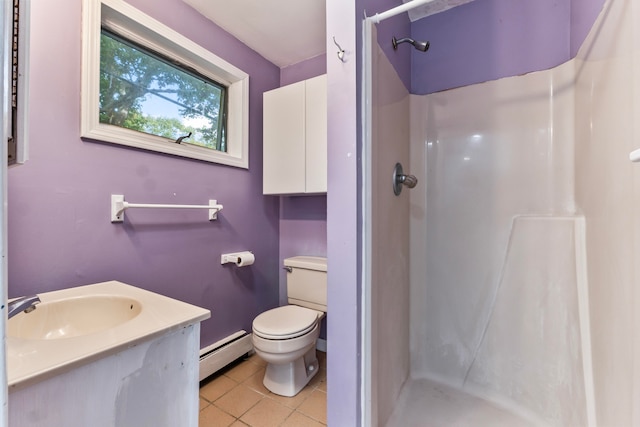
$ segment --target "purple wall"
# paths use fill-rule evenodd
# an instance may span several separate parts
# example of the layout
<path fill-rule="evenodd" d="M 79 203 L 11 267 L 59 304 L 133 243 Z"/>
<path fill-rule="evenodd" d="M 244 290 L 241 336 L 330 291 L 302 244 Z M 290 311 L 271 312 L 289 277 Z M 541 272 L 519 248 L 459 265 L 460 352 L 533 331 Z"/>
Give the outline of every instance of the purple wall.
<path fill-rule="evenodd" d="M 280 69 L 280 86 L 283 86 L 321 75 L 326 73 L 326 54 L 322 54 L 298 63 Z"/>
<path fill-rule="evenodd" d="M 180 0 L 165 0 L 161 9 L 154 0 L 131 0 L 131 4 L 251 74 L 250 79 L 250 170 L 246 170 L 100 143 L 80 140 L 81 4 L 76 0 L 62 0 L 55 2 L 36 2 L 32 5 L 30 95 L 30 160 L 24 165 L 10 168 L 8 176 L 9 264 L 9 293 L 11 297 L 115 279 L 210 309 L 213 317 L 202 324 L 202 344 L 207 345 L 241 328 L 249 330 L 256 314 L 278 304 L 279 256 L 279 200 L 262 196 L 262 92 L 279 86 L 279 69 L 210 22 Z M 130 202 L 206 204 L 209 198 L 216 198 L 225 207 L 216 222 L 208 222 L 202 211 L 177 210 L 129 210 L 124 224 L 111 224 L 109 218 L 110 194 L 124 194 Z M 250 249 L 257 257 L 254 266 L 241 269 L 219 265 L 220 253 Z"/>
<path fill-rule="evenodd" d="M 412 94 L 424 94 L 553 67 L 570 59 L 570 5 L 569 0 L 477 0 L 472 2 L 414 22 L 412 26 L 412 38 L 420 40 L 430 40 L 431 46 L 427 53 L 412 51 Z"/>
<path fill-rule="evenodd" d="M 280 255 L 281 259 L 299 255 L 320 256 L 326 256 L 327 238 L 326 230 L 327 226 L 327 209 L 326 196 L 302 196 L 298 197 L 280 197 Z M 286 303 L 286 288 L 283 288 L 281 293 L 282 297 L 282 303 Z M 286 284 L 285 271 L 281 269 L 282 284 Z"/>
<path fill-rule="evenodd" d="M 359 283 L 358 206 L 359 194 L 358 171 L 358 125 L 357 110 L 358 100 L 357 85 L 359 81 L 357 64 L 360 59 L 357 27 L 362 15 L 356 13 L 356 0 L 327 0 L 327 34 L 335 38 L 346 52 L 343 62 L 330 54 L 336 50 L 332 40 L 327 39 L 328 135 L 327 249 L 328 259 L 328 316 L 327 388 L 327 424 L 333 426 L 359 426 L 359 386 L 360 378 L 359 335 L 360 329 L 359 314 Z"/>
<path fill-rule="evenodd" d="M 415 94 L 425 94 L 520 74 L 552 68 L 573 58 L 603 6 L 605 0 L 537 0 L 478 0 L 414 22 L 411 27 L 412 37 L 418 40 L 430 40 L 431 46 L 427 53 L 412 50 L 411 92 Z"/>
<path fill-rule="evenodd" d="M 578 51 L 599 14 L 602 10 L 605 2 L 605 0 L 572 0 L 571 5 L 571 39 L 570 54 L 572 58 L 575 57 Z"/>

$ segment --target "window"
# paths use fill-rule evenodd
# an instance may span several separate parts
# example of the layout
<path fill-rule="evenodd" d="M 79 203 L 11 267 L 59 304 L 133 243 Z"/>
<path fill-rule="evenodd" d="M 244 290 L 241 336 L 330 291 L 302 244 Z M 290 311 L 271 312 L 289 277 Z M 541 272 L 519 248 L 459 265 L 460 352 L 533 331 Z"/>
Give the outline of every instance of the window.
<path fill-rule="evenodd" d="M 239 167 L 248 168 L 248 75 L 215 55 L 120 0 L 84 0 L 82 137 L 104 141 Z"/>
<path fill-rule="evenodd" d="M 178 65 L 103 29 L 101 36 L 100 59 L 100 100 L 99 122 L 122 127 L 158 136 L 182 143 L 192 143 L 220 151 L 226 151 L 225 135 L 226 121 L 226 88 L 206 78 L 195 73 L 188 72 Z"/>

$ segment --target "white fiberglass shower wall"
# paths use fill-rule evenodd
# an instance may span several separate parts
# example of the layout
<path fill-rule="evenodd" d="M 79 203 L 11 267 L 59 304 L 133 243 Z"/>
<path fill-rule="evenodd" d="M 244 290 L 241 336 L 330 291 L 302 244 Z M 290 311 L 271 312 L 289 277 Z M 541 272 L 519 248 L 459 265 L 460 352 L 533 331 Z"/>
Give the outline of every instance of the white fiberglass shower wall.
<path fill-rule="evenodd" d="M 412 286 L 412 376 L 433 379 L 499 403 L 530 419 L 554 420 L 559 425 L 588 425 L 586 409 L 585 365 L 582 354 L 589 354 L 588 294 L 584 274 L 584 218 L 576 214 L 573 196 L 573 64 L 566 64 L 555 69 L 479 84 L 430 95 L 412 97 L 412 171 L 427 179 L 422 192 L 412 193 L 412 210 L 422 211 L 427 220 L 412 216 Z"/>
<path fill-rule="evenodd" d="M 633 260 L 640 246 L 639 199 L 640 166 L 629 163 L 628 152 L 640 146 L 640 11 L 636 1 L 609 1 L 575 59 L 551 69 L 426 95 L 409 95 L 377 41 L 375 25 L 365 29 L 365 45 L 371 39 L 366 70 L 365 105 L 370 106 L 365 148 L 365 209 L 369 241 L 365 240 L 365 324 L 371 325 L 364 335 L 365 373 L 372 379 L 365 385 L 365 420 L 374 426 L 454 425 L 458 426 L 533 425 L 565 426 L 638 425 L 640 416 L 633 402 L 639 398 L 638 333 L 633 327 L 640 318 L 633 314 L 640 295 Z M 391 190 L 391 173 L 394 163 L 402 161 L 405 171 L 418 176 L 419 186 L 396 197 Z"/>

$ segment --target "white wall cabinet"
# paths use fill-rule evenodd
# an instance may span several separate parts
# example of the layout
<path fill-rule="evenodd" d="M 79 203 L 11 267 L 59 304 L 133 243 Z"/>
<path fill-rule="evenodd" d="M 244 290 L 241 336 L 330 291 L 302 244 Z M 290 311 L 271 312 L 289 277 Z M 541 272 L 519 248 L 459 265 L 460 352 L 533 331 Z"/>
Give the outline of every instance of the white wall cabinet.
<path fill-rule="evenodd" d="M 327 192 L 327 107 L 326 74 L 314 78 L 265 92 L 263 98 L 263 194 L 319 194 Z"/>

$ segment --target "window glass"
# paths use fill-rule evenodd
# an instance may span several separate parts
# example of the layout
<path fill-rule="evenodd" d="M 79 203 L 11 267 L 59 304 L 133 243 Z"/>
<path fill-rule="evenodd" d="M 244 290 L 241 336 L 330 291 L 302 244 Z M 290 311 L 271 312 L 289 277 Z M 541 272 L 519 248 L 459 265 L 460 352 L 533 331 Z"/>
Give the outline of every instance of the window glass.
<path fill-rule="evenodd" d="M 122 0 L 83 0 L 82 80 L 81 137 L 86 141 L 100 141 L 209 162 L 247 169 L 249 165 L 249 75 L 232 64 L 177 32 L 159 22 Z"/>
<path fill-rule="evenodd" d="M 101 33 L 100 48 L 100 69 L 99 122 L 163 137 L 176 142 L 194 144 L 226 153 L 226 88 L 219 84 L 181 65 L 126 40 L 115 34 L 103 29 Z"/>

